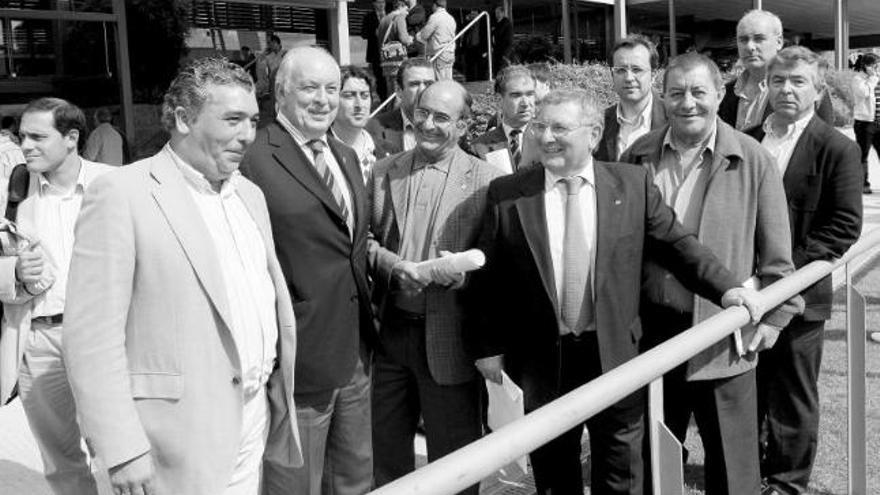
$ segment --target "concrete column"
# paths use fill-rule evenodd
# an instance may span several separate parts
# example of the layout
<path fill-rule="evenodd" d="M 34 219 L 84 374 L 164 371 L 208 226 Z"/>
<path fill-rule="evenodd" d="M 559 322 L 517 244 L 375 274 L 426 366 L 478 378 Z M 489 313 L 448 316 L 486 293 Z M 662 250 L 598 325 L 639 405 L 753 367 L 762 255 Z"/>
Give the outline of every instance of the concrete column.
<path fill-rule="evenodd" d="M 752 8 L 758 10 L 763 10 L 762 4 L 762 0 L 752 0 Z"/>
<path fill-rule="evenodd" d="M 675 4 L 675 0 L 668 0 L 669 29 L 670 43 L 669 57 L 673 57 L 677 56 L 677 30 L 676 23 Z"/>
<path fill-rule="evenodd" d="M 348 26 L 348 15 L 347 6 L 348 0 L 337 0 L 335 8 L 330 8 L 328 14 L 329 24 L 329 28 L 331 35 L 331 45 L 333 54 L 336 58 L 340 65 L 345 65 L 350 63 L 350 46 Z"/>

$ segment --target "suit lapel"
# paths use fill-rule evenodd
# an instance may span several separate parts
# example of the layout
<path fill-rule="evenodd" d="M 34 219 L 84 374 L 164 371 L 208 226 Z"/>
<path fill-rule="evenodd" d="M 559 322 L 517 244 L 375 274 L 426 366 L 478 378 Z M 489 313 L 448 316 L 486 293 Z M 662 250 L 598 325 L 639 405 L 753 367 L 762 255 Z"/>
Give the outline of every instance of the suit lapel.
<path fill-rule="evenodd" d="M 152 191 L 153 196 L 182 247 L 197 276 L 201 282 L 219 315 L 230 330 L 232 321 L 218 257 L 210 240 L 210 235 L 204 223 L 180 173 L 177 169 L 171 156 L 164 152 L 152 164 L 151 174 L 157 182 Z"/>
<path fill-rule="evenodd" d="M 289 134 L 280 126 L 280 125 L 274 124 L 268 129 L 270 141 L 278 147 L 273 153 L 275 160 L 311 193 L 324 204 L 327 210 L 344 222 L 340 209 L 332 195 L 303 151 Z M 334 151 L 338 163 L 339 158 Z"/>
<path fill-rule="evenodd" d="M 788 163 L 783 177 L 783 181 L 786 192 L 789 193 L 801 185 L 797 183 L 806 175 L 813 175 L 816 173 L 814 169 L 816 161 L 815 159 L 818 145 L 818 140 L 814 138 L 814 133 L 818 124 L 816 120 L 820 117 L 814 115 L 803 131 L 796 144 Z"/>
<path fill-rule="evenodd" d="M 516 206 L 525 236 L 533 257 L 538 268 L 543 285 L 557 313 L 559 309 L 551 255 L 549 245 L 549 236 L 547 228 L 543 189 L 544 181 L 544 172 L 543 167 L 537 167 L 530 172 L 529 180 L 524 184 L 523 195 L 514 202 Z"/>
<path fill-rule="evenodd" d="M 607 157 L 611 161 L 615 161 L 617 157 L 617 142 L 619 131 L 619 123 L 617 119 L 617 104 L 606 114 L 606 127 L 604 132 L 610 137 L 606 140 L 605 139 Z"/>
<path fill-rule="evenodd" d="M 621 221 L 621 214 L 624 200 L 617 181 L 601 162 L 594 162 L 594 166 L 596 182 L 596 202 L 597 238 L 595 244 L 596 248 L 594 270 L 594 294 L 600 294 L 605 282 L 612 272 L 612 255 L 617 238 Z"/>
<path fill-rule="evenodd" d="M 346 145 L 334 138 L 327 138 L 330 148 L 346 179 L 351 193 L 351 198 L 353 210 L 354 230 L 358 230 L 358 226 L 365 224 L 366 214 L 366 209 L 361 207 L 366 204 L 365 188 L 361 187 L 363 183 L 363 177 L 360 170 L 360 165 L 357 161 L 352 159 L 351 154 L 345 152 Z"/>
<path fill-rule="evenodd" d="M 441 195 L 435 225 L 443 225 L 456 208 L 471 194 L 473 187 L 473 171 L 469 159 L 461 149 L 456 148 L 450 164 L 446 184 Z M 447 245 L 441 248 L 453 250 L 459 246 Z M 435 231 L 434 238 L 446 238 Z M 461 239 L 448 239 L 457 244 Z"/>
<path fill-rule="evenodd" d="M 395 215 L 394 221 L 397 222 L 398 232 L 402 231 L 402 226 L 400 222 L 405 219 L 407 199 L 407 194 L 411 167 L 413 159 L 413 151 L 403 153 L 394 159 L 393 165 L 389 168 L 388 173 L 389 187 L 391 195 L 391 200 Z"/>

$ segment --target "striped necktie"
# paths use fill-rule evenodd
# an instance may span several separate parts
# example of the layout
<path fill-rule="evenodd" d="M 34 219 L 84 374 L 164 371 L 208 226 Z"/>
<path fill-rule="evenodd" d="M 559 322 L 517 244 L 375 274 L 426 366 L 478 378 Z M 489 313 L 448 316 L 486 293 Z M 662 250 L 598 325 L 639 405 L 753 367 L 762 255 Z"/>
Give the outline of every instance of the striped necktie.
<path fill-rule="evenodd" d="M 520 143 L 520 136 L 523 130 L 519 129 L 512 129 L 509 136 L 509 147 L 513 161 L 513 169 L 515 172 L 518 168 L 522 155 Z"/>
<path fill-rule="evenodd" d="M 315 168 L 322 180 L 329 190 L 339 209 L 341 214 L 345 221 L 350 233 L 353 231 L 353 220 L 343 195 L 342 189 L 336 182 L 333 173 L 325 162 L 324 148 L 325 144 L 322 140 L 316 139 L 308 142 L 307 145 L 312 151 L 314 156 L 314 164 Z"/>
<path fill-rule="evenodd" d="M 566 185 L 565 220 L 565 227 L 563 239 L 563 284 L 561 310 L 561 318 L 568 331 L 578 335 L 594 326 L 594 314 L 592 288 L 590 277 L 591 254 L 584 242 L 586 238 L 583 220 L 583 210 L 580 200 L 580 192 L 585 179 L 576 176 L 559 180 Z"/>

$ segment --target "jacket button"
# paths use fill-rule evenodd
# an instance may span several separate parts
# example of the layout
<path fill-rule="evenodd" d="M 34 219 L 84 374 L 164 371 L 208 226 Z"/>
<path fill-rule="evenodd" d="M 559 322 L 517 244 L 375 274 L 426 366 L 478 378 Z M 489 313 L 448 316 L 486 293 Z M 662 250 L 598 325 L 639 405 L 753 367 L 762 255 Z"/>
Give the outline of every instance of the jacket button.
<path fill-rule="evenodd" d="M 241 378 L 238 376 L 234 376 L 231 381 L 234 386 L 238 386 L 241 382 Z"/>

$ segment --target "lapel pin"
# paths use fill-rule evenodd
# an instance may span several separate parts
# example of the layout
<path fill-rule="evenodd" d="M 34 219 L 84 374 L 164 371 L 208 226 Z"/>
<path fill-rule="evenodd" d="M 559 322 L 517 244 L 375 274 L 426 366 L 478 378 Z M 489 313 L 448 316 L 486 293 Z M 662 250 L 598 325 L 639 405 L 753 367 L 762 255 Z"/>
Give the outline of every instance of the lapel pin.
<path fill-rule="evenodd" d="M 614 202 L 615 205 L 619 205 L 623 202 L 619 199 L 616 199 Z"/>

